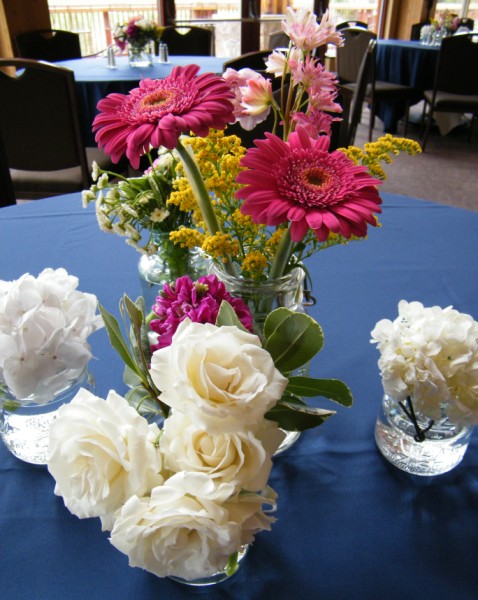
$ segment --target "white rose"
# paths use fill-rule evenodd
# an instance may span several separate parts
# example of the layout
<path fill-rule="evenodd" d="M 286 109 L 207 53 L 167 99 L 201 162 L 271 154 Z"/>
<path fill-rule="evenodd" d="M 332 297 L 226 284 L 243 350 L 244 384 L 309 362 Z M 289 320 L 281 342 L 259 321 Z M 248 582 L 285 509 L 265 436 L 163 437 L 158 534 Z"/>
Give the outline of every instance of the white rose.
<path fill-rule="evenodd" d="M 211 476 L 215 482 L 228 482 L 234 484 L 238 490 L 241 487 L 253 491 L 261 490 L 266 486 L 272 463 L 271 457 L 277 449 L 284 437 L 284 433 L 280 430 L 275 422 L 263 420 L 256 429 L 231 433 L 223 432 L 210 433 L 207 428 L 198 426 L 186 415 L 174 409 L 165 422 L 160 442 L 160 447 L 163 454 L 165 467 L 175 472 L 182 471 L 202 472 Z"/>
<path fill-rule="evenodd" d="M 269 353 L 262 348 L 259 338 L 234 326 L 217 327 L 211 324 L 193 323 L 186 318 L 179 326 L 173 337 L 171 345 L 154 352 L 151 361 L 151 375 L 156 386 L 162 391 L 161 400 L 169 406 L 191 415 L 200 424 L 219 431 L 238 431 L 258 423 L 269 409 L 280 399 L 288 381 L 276 368 Z"/>
<path fill-rule="evenodd" d="M 59 409 L 57 418 L 50 427 L 50 439 L 48 469 L 56 481 L 55 494 L 63 497 L 64 503 L 71 512 L 80 518 L 102 516 L 104 528 L 110 527 L 112 514 L 133 494 L 146 495 L 153 487 L 162 483 L 162 461 L 160 451 L 155 445 L 160 432 L 155 424 L 151 425 L 130 406 L 125 399 L 111 390 L 106 400 L 99 398 L 82 388 L 71 402 Z"/>
<path fill-rule="evenodd" d="M 275 512 L 276 506 L 277 494 L 272 488 L 268 487 L 263 490 L 261 494 L 253 493 L 245 493 L 237 494 L 228 499 L 222 506 L 228 510 L 230 521 L 238 523 L 241 527 L 241 545 L 252 543 L 256 534 L 263 530 L 271 531 L 271 524 L 278 520 L 266 513 Z M 269 507 L 264 511 L 264 505 Z"/>
<path fill-rule="evenodd" d="M 224 568 L 230 556 L 240 548 L 241 528 L 239 524 L 229 520 L 229 514 L 221 505 L 222 499 L 233 490 L 233 486 L 223 485 L 218 488 L 206 474 L 181 472 L 173 476 L 162 485 L 153 489 L 150 497 L 139 498 L 135 495 L 127 501 L 116 518 L 109 541 L 119 550 L 128 556 L 130 566 L 143 568 L 160 577 L 177 576 L 189 580 L 212 574 Z"/>

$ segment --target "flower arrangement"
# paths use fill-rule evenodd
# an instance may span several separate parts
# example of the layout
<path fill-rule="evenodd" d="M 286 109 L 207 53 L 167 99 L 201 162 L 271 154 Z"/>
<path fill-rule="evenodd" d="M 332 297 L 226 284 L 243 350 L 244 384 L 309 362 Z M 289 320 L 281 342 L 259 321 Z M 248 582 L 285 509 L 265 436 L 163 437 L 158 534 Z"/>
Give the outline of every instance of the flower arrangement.
<path fill-rule="evenodd" d="M 439 12 L 436 19 L 432 20 L 431 24 L 435 31 L 442 31 L 446 34 L 450 34 L 454 32 L 458 29 L 459 23 L 459 17 L 455 14 L 446 9 Z"/>
<path fill-rule="evenodd" d="M 130 19 L 126 24 L 117 25 L 113 35 L 115 42 L 122 52 L 124 51 L 128 44 L 137 48 L 143 48 L 152 42 L 159 41 L 164 28 L 159 26 L 152 20 L 147 19 L 141 16 Z"/>
<path fill-rule="evenodd" d="M 79 377 L 85 369 L 92 355 L 86 338 L 103 326 L 102 317 L 96 313 L 97 303 L 96 295 L 78 291 L 79 280 L 64 269 L 47 268 L 36 277 L 26 274 L 14 281 L 0 281 L 0 399 L 5 409 L 12 410 L 31 403 L 45 404 Z"/>
<path fill-rule="evenodd" d="M 288 9 L 282 27 L 292 40 L 286 52 L 274 51 L 266 63 L 266 71 L 280 82 L 279 101 L 273 93 L 271 80 L 257 73 L 227 70 L 222 78 L 211 74 L 197 75 L 198 66 L 177 67 L 163 80 L 143 80 L 138 88 L 125 95 L 113 94 L 98 104 L 100 112 L 93 124 L 98 144 L 116 161 L 125 153 L 135 169 L 141 156 L 160 146 L 176 150 L 196 204 L 189 203 L 191 194 L 183 182 L 174 182 L 177 204 L 194 212 L 197 229 L 171 234 L 179 244 L 200 245 L 218 260 L 227 274 L 260 280 L 273 280 L 289 272 L 306 257 L 325 247 L 366 236 L 368 226 L 376 226 L 381 200 L 376 187 L 382 182 L 370 172 L 370 165 L 379 162 L 361 163 L 353 149 L 329 152 L 331 124 L 342 111 L 337 99 L 337 82 L 313 54 L 320 45 L 331 43 L 342 44 L 342 39 L 326 13 L 319 24 L 311 11 Z M 271 110 L 275 116 L 272 130 L 245 152 L 228 136 L 219 139 L 215 132 L 238 120 L 249 129 L 267 117 Z M 213 156 L 211 175 L 203 174 L 193 147 L 183 136 L 192 134 L 205 139 Z M 420 152 L 419 145 L 414 142 L 387 138 L 386 144 L 393 154 L 401 149 L 411 153 Z M 380 142 L 369 156 L 383 154 L 384 143 Z M 205 184 L 204 177 L 215 182 L 214 191 Z M 221 159 L 213 157 L 217 145 L 221 146 Z M 200 154 L 205 147 L 199 144 L 196 151 Z"/>
<path fill-rule="evenodd" d="M 261 530 L 269 530 L 275 519 L 269 513 L 275 509 L 277 495 L 268 485 L 273 456 L 285 434 L 278 428 L 287 412 L 297 428 L 322 424 L 333 412 L 305 406 L 296 394 L 323 395 L 348 406 L 351 402 L 350 390 L 341 382 L 284 375 L 316 354 L 322 345 L 322 329 L 310 317 L 281 309 L 269 315 L 263 340 L 245 329 L 238 316 L 247 322 L 247 309 L 236 299 L 234 307 L 227 303 L 228 295 L 221 283 L 210 276 L 194 284 L 184 278 L 166 287 L 154 310 L 162 325 L 168 321 L 165 336 L 158 349 L 151 348 L 141 298 L 135 303 L 124 296 L 121 310 L 129 317 L 126 340 L 116 319 L 100 306 L 110 340 L 132 374 L 143 384 L 141 401 L 134 409 L 135 392 L 127 400 L 111 390 L 105 401 L 82 389 L 70 404 L 59 409 L 58 416 L 50 428 L 50 456 L 47 468 L 56 480 L 55 493 L 63 497 L 66 507 L 79 518 L 99 517 L 114 546 L 129 557 L 129 565 L 143 568 L 161 577 L 172 576 L 188 581 L 207 577 L 224 570 L 230 576 L 237 568 L 239 555 Z M 161 430 L 153 419 L 154 412 L 165 417 Z M 149 402 L 149 420 L 138 413 Z"/>
<path fill-rule="evenodd" d="M 410 412 L 418 411 L 434 421 L 440 418 L 444 404 L 448 404 L 447 417 L 454 422 L 467 421 L 478 423 L 478 325 L 470 315 L 461 313 L 451 307 L 424 307 L 422 303 L 401 300 L 398 305 L 398 317 L 393 321 L 385 319 L 378 322 L 372 332 L 371 342 L 375 344 L 380 352 L 379 366 L 385 393 Z"/>
<path fill-rule="evenodd" d="M 191 223 L 191 212 L 183 210 L 169 201 L 178 161 L 173 152 L 161 148 L 156 159 L 151 161 L 151 165 L 141 176 L 129 178 L 117 173 L 101 170 L 95 162 L 93 166 L 92 176 L 95 183 L 82 194 L 84 208 L 91 202 L 95 202 L 96 214 L 100 229 L 108 233 L 114 233 L 124 237 L 128 243 L 141 253 L 152 254 L 157 252 L 159 244 L 157 233 L 167 233 L 179 227 L 188 227 Z"/>

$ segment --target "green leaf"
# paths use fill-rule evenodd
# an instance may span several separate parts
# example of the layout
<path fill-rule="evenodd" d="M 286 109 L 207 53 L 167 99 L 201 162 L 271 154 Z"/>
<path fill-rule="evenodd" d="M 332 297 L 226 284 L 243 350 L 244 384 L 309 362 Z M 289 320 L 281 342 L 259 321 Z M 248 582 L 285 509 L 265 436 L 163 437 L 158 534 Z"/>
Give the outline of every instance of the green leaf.
<path fill-rule="evenodd" d="M 123 381 L 128 387 L 133 388 L 138 386 L 142 384 L 142 380 L 135 371 L 131 370 L 128 366 L 125 366 L 123 374 Z"/>
<path fill-rule="evenodd" d="M 131 369 L 136 372 L 138 372 L 137 366 L 133 358 L 130 353 L 128 346 L 122 334 L 118 322 L 114 316 L 110 313 L 100 304 L 97 305 L 104 322 L 106 330 L 112 346 L 118 353 L 125 364 Z"/>
<path fill-rule="evenodd" d="M 161 412 L 158 408 L 158 401 L 152 397 L 144 387 L 140 385 L 129 390 L 125 395 L 126 400 L 137 410 L 139 414 L 143 415 L 148 414 L 161 414 Z"/>
<path fill-rule="evenodd" d="M 286 391 L 295 395 L 305 397 L 314 397 L 319 396 L 327 398 L 344 406 L 348 407 L 352 406 L 353 398 L 351 391 L 345 383 L 340 380 L 332 379 L 317 379 L 306 377 L 290 376 Z"/>
<path fill-rule="evenodd" d="M 143 324 L 144 320 L 144 311 L 138 306 L 144 306 L 144 300 L 139 298 L 135 304 L 126 294 L 123 297 L 123 302 L 131 323 L 134 328 L 140 329 Z"/>
<path fill-rule="evenodd" d="M 323 347 L 323 331 L 319 324 L 307 314 L 294 312 L 286 308 L 280 308 L 271 312 L 266 319 L 264 326 L 265 341 L 263 346 L 271 355 L 277 369 L 283 373 L 288 373 L 302 366 L 312 359 Z"/>
<path fill-rule="evenodd" d="M 218 314 L 216 320 L 216 326 L 235 326 L 239 328 L 244 331 L 247 331 L 240 321 L 237 315 L 232 307 L 228 302 L 223 300 L 221 303 Z"/>
<path fill-rule="evenodd" d="M 148 335 L 148 326 L 145 319 L 145 305 L 143 297 L 138 297 L 135 303 L 125 294 L 120 304 L 120 307 L 125 322 L 127 314 L 131 325 L 129 336 L 130 346 L 133 356 L 137 363 L 141 364 L 146 371 L 151 357 L 151 350 Z"/>
<path fill-rule="evenodd" d="M 332 411 L 308 406 L 292 396 L 285 396 L 265 415 L 267 419 L 278 422 L 279 426 L 286 431 L 302 431 L 322 425 L 328 418 L 336 413 Z"/>

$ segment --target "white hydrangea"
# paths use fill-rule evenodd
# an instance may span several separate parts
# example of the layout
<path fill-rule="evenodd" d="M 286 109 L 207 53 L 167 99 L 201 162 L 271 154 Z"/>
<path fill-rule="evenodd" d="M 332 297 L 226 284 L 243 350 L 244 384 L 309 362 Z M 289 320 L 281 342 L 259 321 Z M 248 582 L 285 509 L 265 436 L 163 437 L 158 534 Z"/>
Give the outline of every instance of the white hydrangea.
<path fill-rule="evenodd" d="M 16 400 L 41 404 L 49 401 L 53 395 L 66 387 L 82 373 L 92 356 L 86 339 L 103 325 L 102 317 L 96 314 L 97 300 L 95 295 L 78 291 L 78 278 L 68 274 L 66 270 L 46 268 L 36 278 L 28 273 L 13 282 L 0 281 L 0 386 L 4 386 Z"/>
<path fill-rule="evenodd" d="M 378 322 L 372 332 L 371 343 L 376 343 L 381 355 L 378 363 L 381 372 L 384 391 L 398 402 L 412 396 L 417 409 L 434 418 L 438 415 L 440 403 L 451 399 L 457 410 L 453 418 L 468 416 L 478 423 L 478 323 L 469 315 L 458 312 L 450 306 L 444 309 L 438 306 L 424 307 L 422 303 L 402 300 L 398 306 L 398 317 L 393 321 L 385 319 Z"/>

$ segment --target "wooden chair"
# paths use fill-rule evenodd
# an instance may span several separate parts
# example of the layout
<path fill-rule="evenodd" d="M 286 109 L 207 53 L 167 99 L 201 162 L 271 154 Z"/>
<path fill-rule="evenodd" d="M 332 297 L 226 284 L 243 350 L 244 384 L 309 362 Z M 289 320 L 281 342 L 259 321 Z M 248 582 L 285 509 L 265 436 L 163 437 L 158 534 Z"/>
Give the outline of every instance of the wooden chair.
<path fill-rule="evenodd" d="M 368 30 L 357 28 L 346 28 L 341 31 L 344 38 L 344 45 L 337 48 L 337 75 L 340 83 L 353 91 L 357 85 L 363 58 L 368 51 L 372 52 L 372 64 L 368 84 L 366 88 L 364 101 L 368 103 L 370 108 L 369 131 L 369 140 L 371 142 L 375 121 L 377 102 L 384 101 L 398 101 L 403 102 L 405 120 L 404 137 L 407 133 L 410 102 L 413 91 L 411 87 L 379 80 L 375 76 L 376 43 L 370 46 L 370 40 L 376 40 L 376 34 Z"/>
<path fill-rule="evenodd" d="M 170 55 L 187 55 L 214 56 L 214 31 L 213 27 L 184 26 L 166 26 L 161 36 L 161 42 L 166 43 Z"/>
<path fill-rule="evenodd" d="M 27 58 L 41 60 L 52 62 L 77 58 L 81 58 L 81 53 L 79 35 L 69 31 L 50 29 L 40 29 L 22 33 L 16 36 L 14 42 L 16 49 L 17 56 L 21 58 Z"/>
<path fill-rule="evenodd" d="M 474 123 L 478 116 L 478 33 L 464 33 L 442 39 L 433 89 L 424 91 L 425 102 L 422 120 L 425 125 L 425 129 L 421 143 L 423 152 L 426 146 L 433 117 L 435 112 L 471 113 L 472 117 L 469 134 L 469 141 L 471 141 Z"/>
<path fill-rule="evenodd" d="M 332 123 L 331 150 L 341 147 L 346 147 L 354 144 L 355 139 L 358 126 L 361 120 L 363 106 L 368 88 L 373 74 L 373 64 L 375 59 L 376 39 L 370 39 L 368 48 L 363 57 L 357 77 L 357 82 L 351 87 L 343 86 L 339 85 L 338 102 L 343 106 L 342 121 Z"/>
<path fill-rule="evenodd" d="M 0 135 L 4 143 L 5 162 L 9 170 L 17 198 L 33 199 L 84 190 L 91 185 L 90 170 L 93 159 L 105 168 L 111 163 L 97 147 L 86 150 L 83 141 L 77 102 L 74 74 L 68 69 L 47 63 L 28 59 L 0 59 Z M 1 71 L 2 67 L 14 67 L 16 71 L 12 74 Z"/>

